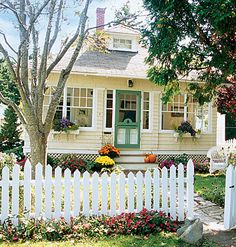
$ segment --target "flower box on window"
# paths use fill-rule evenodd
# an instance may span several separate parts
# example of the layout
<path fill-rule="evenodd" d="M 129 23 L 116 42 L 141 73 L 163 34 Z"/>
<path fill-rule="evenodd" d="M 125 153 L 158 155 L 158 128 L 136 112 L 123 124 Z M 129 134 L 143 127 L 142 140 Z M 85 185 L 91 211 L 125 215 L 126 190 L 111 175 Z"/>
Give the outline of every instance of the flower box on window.
<path fill-rule="evenodd" d="M 200 138 L 201 136 L 201 134 L 197 134 L 196 132 L 195 136 L 193 136 L 189 133 L 179 134 L 181 133 L 176 132 L 172 135 L 176 138 L 176 141 L 181 141 L 186 138 L 186 139 L 191 138 L 193 139 L 193 141 Z"/>
<path fill-rule="evenodd" d="M 77 138 L 80 132 L 80 131 L 78 128 L 77 130 L 63 131 L 58 131 L 52 130 L 51 132 L 53 139 L 56 139 L 58 137 L 72 137 L 75 139 Z"/>

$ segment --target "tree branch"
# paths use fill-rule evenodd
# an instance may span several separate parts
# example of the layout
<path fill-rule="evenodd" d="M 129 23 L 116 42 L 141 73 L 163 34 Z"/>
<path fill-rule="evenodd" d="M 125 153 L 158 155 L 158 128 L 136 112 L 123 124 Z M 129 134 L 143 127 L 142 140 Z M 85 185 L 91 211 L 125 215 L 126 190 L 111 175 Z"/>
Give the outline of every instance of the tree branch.
<path fill-rule="evenodd" d="M 6 105 L 7 105 L 13 108 L 14 110 L 17 114 L 22 124 L 25 125 L 26 123 L 26 122 L 22 113 L 21 112 L 21 111 L 17 105 L 12 101 L 4 97 L 0 91 L 0 101 Z"/>
<path fill-rule="evenodd" d="M 16 50 L 11 46 L 7 39 L 5 34 L 1 31 L 0 32 L 0 33 L 3 37 L 5 42 L 10 49 L 16 54 L 17 54 Z"/>
<path fill-rule="evenodd" d="M 57 16 L 55 24 L 54 33 L 52 38 L 49 43 L 48 52 L 50 52 L 57 38 L 59 30 L 60 24 L 61 15 L 62 11 L 63 0 L 61 0 L 59 5 L 58 10 Z"/>

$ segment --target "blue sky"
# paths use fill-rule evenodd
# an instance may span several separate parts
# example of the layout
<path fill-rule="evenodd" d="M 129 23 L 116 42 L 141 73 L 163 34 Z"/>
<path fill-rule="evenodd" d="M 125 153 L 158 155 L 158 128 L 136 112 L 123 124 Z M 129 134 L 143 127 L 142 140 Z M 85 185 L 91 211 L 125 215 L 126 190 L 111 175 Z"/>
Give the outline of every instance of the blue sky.
<path fill-rule="evenodd" d="M 88 13 L 89 18 L 88 23 L 88 27 L 92 27 L 96 25 L 96 8 L 99 7 L 106 8 L 105 18 L 105 22 L 111 21 L 114 17 L 115 10 L 120 9 L 128 0 L 94 0 L 90 6 Z M 78 17 L 74 13 L 82 8 L 79 4 L 80 0 L 68 0 L 66 6 L 65 10 L 64 15 L 66 19 L 65 23 L 63 24 L 62 31 L 60 35 L 60 40 L 74 32 L 76 25 L 78 21 Z M 17 47 L 19 43 L 19 39 L 18 32 L 15 26 L 15 21 L 14 17 L 10 14 L 6 12 L 7 13 L 1 13 L 0 18 L 0 30 L 5 33 L 9 42 L 13 47 Z M 142 0 L 130 0 L 129 3 L 132 12 L 139 11 L 142 7 Z M 45 32 L 46 20 L 42 18 L 40 21 L 40 39 L 42 42 Z M 0 43 L 4 40 L 0 37 Z M 57 45 L 58 46 L 60 42 L 58 42 Z"/>

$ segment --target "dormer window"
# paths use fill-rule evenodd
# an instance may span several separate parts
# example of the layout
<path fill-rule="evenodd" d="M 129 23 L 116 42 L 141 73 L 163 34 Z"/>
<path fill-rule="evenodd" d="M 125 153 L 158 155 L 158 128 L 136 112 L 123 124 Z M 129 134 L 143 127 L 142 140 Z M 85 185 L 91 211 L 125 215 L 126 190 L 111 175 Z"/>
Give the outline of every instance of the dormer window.
<path fill-rule="evenodd" d="M 132 50 L 132 41 L 133 40 L 129 39 L 113 38 L 113 48 L 119 50 Z"/>

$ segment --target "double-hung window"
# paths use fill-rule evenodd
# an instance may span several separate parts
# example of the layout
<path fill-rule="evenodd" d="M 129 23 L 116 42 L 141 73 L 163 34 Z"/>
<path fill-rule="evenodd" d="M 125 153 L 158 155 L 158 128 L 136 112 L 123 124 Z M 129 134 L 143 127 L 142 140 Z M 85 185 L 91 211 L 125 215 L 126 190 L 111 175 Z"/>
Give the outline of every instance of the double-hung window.
<path fill-rule="evenodd" d="M 183 94 L 174 96 L 172 101 L 166 104 L 162 103 L 161 110 L 161 130 L 173 130 L 180 125 L 182 121 L 189 121 L 195 130 L 200 130 L 203 132 L 209 132 L 210 128 L 210 104 L 208 104 L 201 106 L 193 98 L 191 95 Z"/>
<path fill-rule="evenodd" d="M 89 88 L 75 88 L 69 87 L 64 89 L 64 92 L 61 98 L 60 104 L 58 105 L 54 119 L 61 119 L 65 117 L 76 124 L 77 124 L 81 127 L 93 127 L 93 89 Z M 55 92 L 55 87 L 50 87 L 45 91 L 44 98 L 44 115 L 45 117 L 53 96 L 54 90 Z"/>

